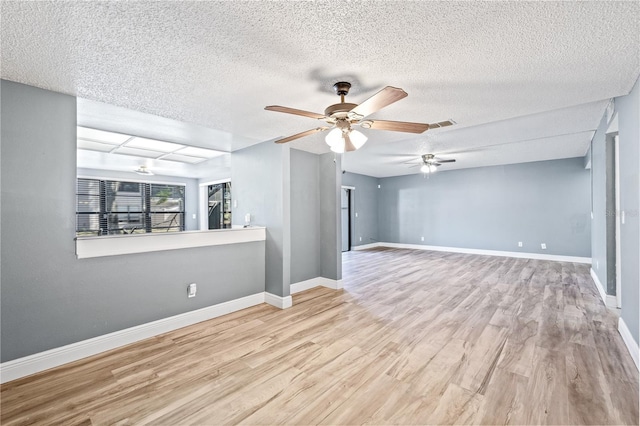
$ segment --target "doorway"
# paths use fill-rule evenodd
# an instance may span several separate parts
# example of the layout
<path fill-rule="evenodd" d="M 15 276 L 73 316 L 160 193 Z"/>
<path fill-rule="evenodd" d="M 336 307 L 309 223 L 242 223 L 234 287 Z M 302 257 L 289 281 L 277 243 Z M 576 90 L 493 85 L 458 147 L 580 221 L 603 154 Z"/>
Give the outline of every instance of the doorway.
<path fill-rule="evenodd" d="M 346 252 L 351 250 L 352 243 L 351 238 L 351 230 L 352 224 L 351 220 L 352 188 L 348 187 L 342 187 L 341 190 L 341 241 L 342 252 Z"/>
<path fill-rule="evenodd" d="M 620 161 L 619 154 L 619 137 L 616 133 L 613 140 L 614 156 L 614 166 L 615 204 L 615 258 L 616 302 L 618 308 L 621 308 L 621 276 L 622 272 L 621 265 L 621 218 L 620 193 L 620 186 L 619 165 Z"/>

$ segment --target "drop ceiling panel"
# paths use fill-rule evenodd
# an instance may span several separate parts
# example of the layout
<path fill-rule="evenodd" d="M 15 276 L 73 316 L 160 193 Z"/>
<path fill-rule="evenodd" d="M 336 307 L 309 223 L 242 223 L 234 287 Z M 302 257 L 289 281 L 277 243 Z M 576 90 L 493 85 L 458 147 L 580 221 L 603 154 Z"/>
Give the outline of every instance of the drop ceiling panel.
<path fill-rule="evenodd" d="M 165 154 L 165 153 L 157 151 L 151 151 L 142 149 L 132 148 L 124 146 L 118 148 L 111 153 L 118 154 L 134 156 L 149 158 L 157 158 Z"/>
<path fill-rule="evenodd" d="M 119 145 L 131 138 L 131 136 L 123 134 L 111 132 L 91 128 L 81 127 L 77 127 L 77 138 L 80 139 L 91 140 L 102 143 L 107 144 L 115 145 Z"/>
<path fill-rule="evenodd" d="M 108 144 L 96 142 L 88 140 L 78 139 L 77 142 L 77 148 L 80 149 L 96 151 L 101 152 L 105 152 L 107 153 L 115 149 L 117 145 Z"/>
<path fill-rule="evenodd" d="M 205 158 L 193 157 L 189 156 L 172 153 L 173 154 L 168 154 L 162 157 L 163 160 L 183 162 L 191 164 L 197 164 L 207 160 Z"/>
<path fill-rule="evenodd" d="M 175 144 L 173 143 L 161 141 L 135 137 L 126 143 L 125 146 L 130 147 L 166 153 L 172 152 L 185 147 L 183 145 Z"/>

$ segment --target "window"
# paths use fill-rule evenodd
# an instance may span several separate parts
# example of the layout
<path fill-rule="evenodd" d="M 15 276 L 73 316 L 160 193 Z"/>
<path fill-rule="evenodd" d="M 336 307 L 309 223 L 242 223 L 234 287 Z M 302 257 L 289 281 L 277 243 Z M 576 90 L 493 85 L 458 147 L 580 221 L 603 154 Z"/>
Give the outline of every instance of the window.
<path fill-rule="evenodd" d="M 185 186 L 178 185 L 116 181 L 95 179 L 77 178 L 76 236 L 129 234 L 140 233 L 175 232 L 184 231 L 185 211 Z"/>

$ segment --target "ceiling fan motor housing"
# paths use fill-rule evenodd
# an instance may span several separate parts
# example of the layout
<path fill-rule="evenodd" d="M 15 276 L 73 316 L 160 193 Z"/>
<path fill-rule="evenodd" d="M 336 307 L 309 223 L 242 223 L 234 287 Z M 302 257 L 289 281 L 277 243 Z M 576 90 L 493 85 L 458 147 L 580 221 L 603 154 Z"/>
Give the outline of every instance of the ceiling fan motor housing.
<path fill-rule="evenodd" d="M 341 96 L 345 96 L 348 94 L 350 87 L 351 89 L 351 84 L 348 82 L 336 82 L 333 86 L 334 89 L 337 95 Z"/>
<path fill-rule="evenodd" d="M 357 106 L 357 104 L 349 103 L 339 103 L 337 104 L 331 105 L 324 110 L 325 116 L 338 119 L 339 118 L 345 118 L 350 111 Z"/>

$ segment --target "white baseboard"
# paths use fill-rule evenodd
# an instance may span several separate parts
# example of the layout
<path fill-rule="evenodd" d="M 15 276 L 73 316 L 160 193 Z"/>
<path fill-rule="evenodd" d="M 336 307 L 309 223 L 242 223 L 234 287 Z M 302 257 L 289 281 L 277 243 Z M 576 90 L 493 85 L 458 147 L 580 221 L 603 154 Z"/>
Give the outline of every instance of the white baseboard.
<path fill-rule="evenodd" d="M 255 294 L 166 318 L 67 345 L 13 360 L 0 364 L 0 383 L 4 383 L 97 354 L 187 326 L 211 319 L 260 304 L 265 302 L 266 295 L 263 291 Z"/>
<path fill-rule="evenodd" d="M 558 255 L 552 255 L 536 253 L 503 251 L 480 249 L 475 249 L 452 247 L 414 244 L 380 242 L 356 247 L 352 248 L 358 250 L 362 250 L 370 248 L 379 247 L 399 248 L 423 250 L 483 255 L 532 259 L 591 264 L 591 258 L 587 257 L 582 257 Z"/>
<path fill-rule="evenodd" d="M 639 357 L 639 346 L 632 335 L 625 322 L 623 318 L 619 318 L 618 329 L 637 368 L 640 370 Z"/>
<path fill-rule="evenodd" d="M 265 303 L 269 304 L 278 308 L 283 309 L 290 308 L 292 305 L 292 297 L 290 296 L 283 297 L 266 292 L 264 294 L 264 299 Z"/>
<path fill-rule="evenodd" d="M 591 267 L 590 274 L 603 301 L 607 307 L 616 308 L 618 307 L 618 305 L 616 296 L 607 295 L 604 287 L 594 270 Z"/>
<path fill-rule="evenodd" d="M 379 247 L 380 245 L 380 243 L 379 243 L 375 242 L 377 243 L 363 244 L 365 245 L 352 246 L 351 249 L 354 250 L 364 250 L 372 248 Z"/>
<path fill-rule="evenodd" d="M 316 277 L 311 279 L 291 284 L 290 287 L 290 293 L 293 294 L 297 293 L 313 288 L 323 285 L 323 277 Z"/>
<path fill-rule="evenodd" d="M 333 289 L 342 289 L 342 280 L 335 280 L 323 277 L 316 277 L 311 279 L 292 284 L 291 283 L 290 289 L 290 293 L 293 294 L 313 288 L 320 286 L 322 286 Z"/>

